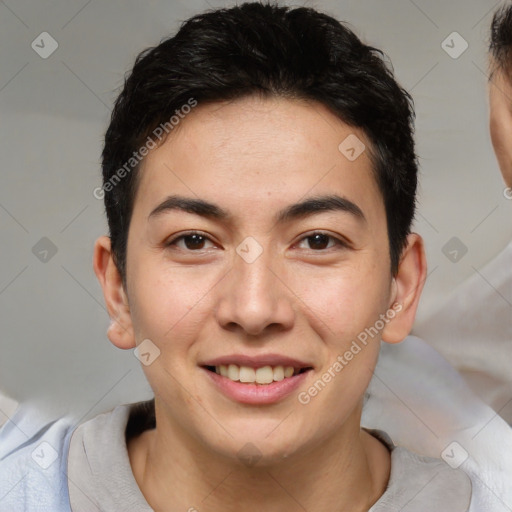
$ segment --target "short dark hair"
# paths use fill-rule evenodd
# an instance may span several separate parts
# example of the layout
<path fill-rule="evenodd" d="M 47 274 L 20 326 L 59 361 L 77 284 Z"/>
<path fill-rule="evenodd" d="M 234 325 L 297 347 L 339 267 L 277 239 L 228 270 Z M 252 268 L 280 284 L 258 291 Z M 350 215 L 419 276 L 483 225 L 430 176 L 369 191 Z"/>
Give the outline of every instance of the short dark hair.
<path fill-rule="evenodd" d="M 512 77 L 512 5 L 505 5 L 500 8 L 494 13 L 491 25 L 489 51 L 492 58 L 491 63 L 491 75 L 497 71 L 504 72 L 507 76 Z"/>
<path fill-rule="evenodd" d="M 114 260 L 126 286 L 126 250 L 129 226 L 137 187 L 138 164 L 114 184 L 112 180 L 120 169 L 158 126 L 168 122 L 170 117 L 192 98 L 200 104 L 236 99 L 257 94 L 265 97 L 276 96 L 293 99 L 314 100 L 325 106 L 346 124 L 363 130 L 370 142 L 369 152 L 376 180 L 385 204 L 392 274 L 396 273 L 415 212 L 417 179 L 417 159 L 414 146 L 414 112 L 412 98 L 395 80 L 381 50 L 363 44 L 347 26 L 328 15 L 309 8 L 291 8 L 269 3 L 249 2 L 231 8 L 212 10 L 195 16 L 184 22 L 175 36 L 162 40 L 159 44 L 140 53 L 115 103 L 102 154 L 104 197 Z"/>

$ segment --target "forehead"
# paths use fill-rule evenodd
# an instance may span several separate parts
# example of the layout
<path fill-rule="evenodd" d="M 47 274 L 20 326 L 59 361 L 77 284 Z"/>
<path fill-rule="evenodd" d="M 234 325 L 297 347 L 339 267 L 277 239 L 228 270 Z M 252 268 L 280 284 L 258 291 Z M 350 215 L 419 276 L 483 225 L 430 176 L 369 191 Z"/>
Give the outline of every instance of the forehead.
<path fill-rule="evenodd" d="M 247 97 L 236 101 L 198 105 L 191 113 L 184 117 L 163 144 L 150 152 L 143 162 L 134 209 L 146 215 L 168 194 L 176 194 L 200 197 L 214 203 L 222 203 L 226 209 L 250 208 L 256 204 L 270 212 L 305 197 L 335 193 L 362 204 L 364 208 L 383 211 L 383 202 L 374 177 L 368 142 L 363 132 L 347 125 L 319 103 L 277 98 Z"/>

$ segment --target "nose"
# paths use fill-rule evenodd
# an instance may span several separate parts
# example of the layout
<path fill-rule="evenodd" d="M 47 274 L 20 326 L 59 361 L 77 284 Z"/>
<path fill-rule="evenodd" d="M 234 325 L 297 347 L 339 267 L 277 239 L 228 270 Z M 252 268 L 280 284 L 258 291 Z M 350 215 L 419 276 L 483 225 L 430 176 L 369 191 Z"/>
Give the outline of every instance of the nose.
<path fill-rule="evenodd" d="M 286 276 L 278 270 L 279 265 L 270 266 L 269 254 L 265 251 L 254 261 L 249 263 L 236 254 L 232 269 L 223 280 L 218 292 L 218 301 L 216 309 L 216 317 L 219 324 L 222 328 L 232 331 L 238 330 L 242 333 L 254 336 L 270 332 L 286 331 L 292 328 L 295 316 L 295 311 L 293 307 L 293 294 L 286 284 Z"/>

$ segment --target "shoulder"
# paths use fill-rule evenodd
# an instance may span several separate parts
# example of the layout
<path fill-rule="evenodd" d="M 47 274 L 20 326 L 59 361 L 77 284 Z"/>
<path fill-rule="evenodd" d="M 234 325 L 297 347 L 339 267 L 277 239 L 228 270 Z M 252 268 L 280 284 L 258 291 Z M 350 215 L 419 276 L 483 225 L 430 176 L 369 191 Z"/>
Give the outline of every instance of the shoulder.
<path fill-rule="evenodd" d="M 60 512 L 70 512 L 66 471 L 67 456 L 73 425 L 69 418 L 62 418 L 51 421 L 45 420 L 36 410 L 26 406 L 20 406 L 11 418 L 7 420 L 0 430 L 0 512 L 18 510 L 23 510 L 27 512 L 49 510 Z"/>
<path fill-rule="evenodd" d="M 452 468 L 444 460 L 419 455 L 410 451 L 403 447 L 394 445 L 387 434 L 378 430 L 368 431 L 382 442 L 391 450 L 391 471 L 387 489 L 376 504 L 371 508 L 370 512 L 388 512 L 398 510 L 413 512 L 421 512 L 427 510 L 450 510 L 450 512 L 466 512 L 470 511 L 472 492 L 472 485 L 469 477 L 463 470 Z"/>
<path fill-rule="evenodd" d="M 68 476 L 70 484 L 70 501 L 73 510 L 78 512 L 130 510 L 142 512 L 151 510 L 140 490 L 133 474 L 127 448 L 127 441 L 129 437 L 143 431 L 146 425 L 151 425 L 151 416 L 146 413 L 150 410 L 145 403 L 119 405 L 112 410 L 101 414 L 82 424 L 74 431 L 70 444 L 68 459 Z M 114 466 L 117 471 L 111 471 Z"/>

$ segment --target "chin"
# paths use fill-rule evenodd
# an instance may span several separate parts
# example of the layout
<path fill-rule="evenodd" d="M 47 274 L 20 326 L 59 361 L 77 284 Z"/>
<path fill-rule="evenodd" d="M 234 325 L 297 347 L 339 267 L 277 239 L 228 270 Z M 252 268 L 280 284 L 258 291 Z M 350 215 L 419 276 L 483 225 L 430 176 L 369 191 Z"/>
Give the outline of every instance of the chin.
<path fill-rule="evenodd" d="M 305 441 L 297 436 L 284 431 L 280 437 L 271 431 L 277 426 L 274 420 L 272 428 L 267 428 L 270 424 L 266 424 L 264 428 L 258 428 L 258 425 L 253 425 L 251 429 L 240 428 L 232 437 L 225 435 L 220 442 L 207 442 L 210 446 L 212 450 L 230 461 L 245 467 L 258 468 L 269 468 L 280 464 L 287 460 L 296 453 L 298 449 L 305 448 L 304 443 Z"/>

